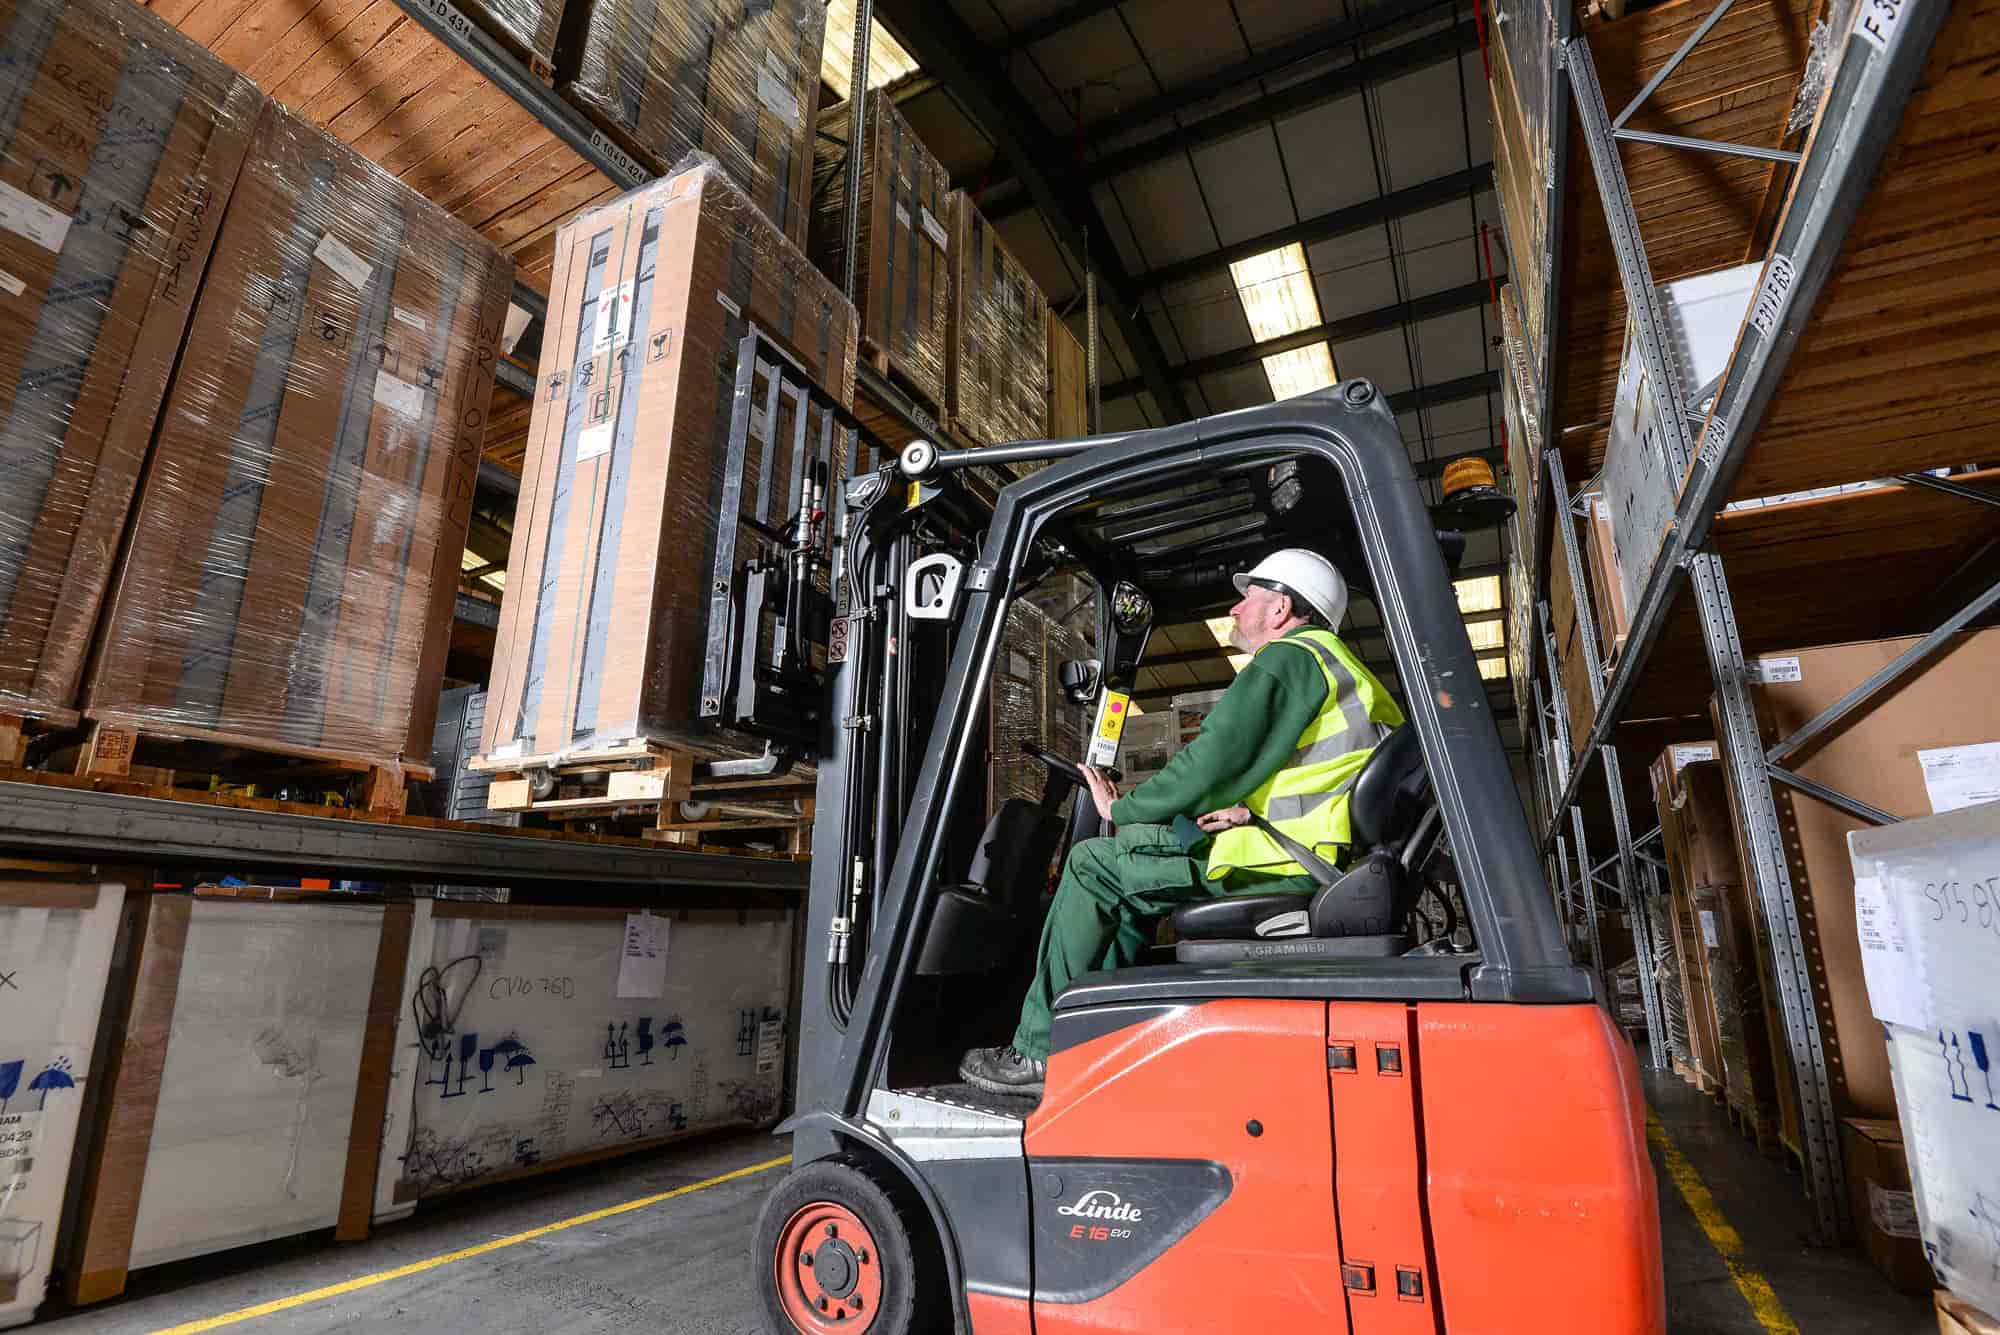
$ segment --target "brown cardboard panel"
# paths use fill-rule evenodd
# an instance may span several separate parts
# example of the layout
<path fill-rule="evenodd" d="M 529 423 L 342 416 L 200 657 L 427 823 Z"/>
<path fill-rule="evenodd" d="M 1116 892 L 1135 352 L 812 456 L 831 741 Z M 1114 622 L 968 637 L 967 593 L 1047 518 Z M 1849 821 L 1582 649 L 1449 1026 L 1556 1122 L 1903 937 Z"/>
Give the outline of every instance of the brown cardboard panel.
<path fill-rule="evenodd" d="M 739 745 L 699 727 L 697 717 L 724 458 L 737 379 L 737 346 L 752 321 L 788 351 L 844 404 L 851 401 L 855 352 L 854 309 L 722 172 L 711 163 L 644 187 L 570 220 L 559 236 L 548 340 L 530 431 L 483 747 L 490 755 L 546 755 L 643 737 L 695 752 Z M 780 450 L 771 479 L 749 472 L 746 507 L 770 489 L 776 523 L 790 510 L 789 456 Z M 775 416 L 759 405 L 749 416 L 752 441 L 790 439 L 793 409 L 782 400 Z M 753 402 L 764 405 L 766 381 L 753 379 Z"/>
<path fill-rule="evenodd" d="M 1946 1290 L 1935 1290 L 1934 1299 L 1939 1335 L 2000 1335 L 2000 1318 L 1995 1318 L 1969 1302 Z"/>
<path fill-rule="evenodd" d="M 1049 403 L 1048 433 L 1051 439 L 1077 439 L 1089 436 L 1089 402 L 1090 390 L 1085 349 L 1063 320 L 1051 311 L 1048 321 Z"/>
<path fill-rule="evenodd" d="M 936 409 L 945 405 L 951 286 L 950 222 L 946 202 L 951 192 L 950 175 L 922 143 L 889 98 L 870 99 L 865 127 L 857 244 L 860 265 L 855 286 L 861 341 L 886 356 L 889 367 L 912 385 Z M 845 276 L 844 238 L 849 107 L 844 102 L 820 113 L 810 255 L 826 274 Z"/>
<path fill-rule="evenodd" d="M 177 346 L 264 99 L 253 86 L 149 13 L 119 0 L 3 0 L 0 18 L 21 99 L 0 145 L 0 190 L 37 221 L 26 228 L 0 228 L 0 469 L 9 481 L 0 494 L 0 706 L 31 712 L 75 705 L 88 647 Z M 116 90 L 117 121 L 104 116 L 103 89 Z"/>
<path fill-rule="evenodd" d="M 1991 688 L 2000 670 L 2000 629 L 1958 636 L 1920 668 L 1787 765 L 1802 775 L 1905 819 L 1933 811 L 1917 755 L 1922 750 L 2000 740 L 2000 699 Z M 1861 967 L 1846 834 L 1863 823 L 1813 798 L 1774 783 L 1774 797 L 1792 880 L 1838 1114 L 1892 1118 L 1895 1104 L 1880 1026 L 1871 1013 Z M 1764 660 L 1766 677 L 1796 673 L 1797 680 L 1756 683 L 1750 687 L 1767 747 L 1788 736 L 1915 641 L 1907 638 L 1811 649 Z"/>
<path fill-rule="evenodd" d="M 953 293 L 947 369 L 947 402 L 959 430 L 981 445 L 1044 437 L 1047 433 L 1047 301 L 1029 274 L 1005 246 L 964 190 L 950 195 Z"/>
<path fill-rule="evenodd" d="M 367 1237 L 372 1215 L 377 1174 L 383 1147 L 379 1129 L 385 1124 L 404 976 L 413 926 L 413 906 L 403 903 L 384 906 L 382 932 L 373 974 L 352 1118 L 349 1146 L 335 1235 L 337 1241 L 357 1241 Z"/>
<path fill-rule="evenodd" d="M 85 705 L 94 716 L 159 734 L 184 729 L 226 734 L 259 749 L 332 752 L 376 761 L 426 753 L 445 646 L 512 264 L 483 239 L 336 141 L 271 107 L 261 121 L 201 294 L 159 429 L 89 676 Z"/>

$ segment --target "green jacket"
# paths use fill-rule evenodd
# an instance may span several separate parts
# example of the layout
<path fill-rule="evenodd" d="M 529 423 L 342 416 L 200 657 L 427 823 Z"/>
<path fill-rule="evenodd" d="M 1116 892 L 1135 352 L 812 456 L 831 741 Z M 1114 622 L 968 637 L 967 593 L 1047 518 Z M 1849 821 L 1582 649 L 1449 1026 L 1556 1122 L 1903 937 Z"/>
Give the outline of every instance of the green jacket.
<path fill-rule="evenodd" d="M 1312 654 L 1290 651 L 1257 655 L 1242 669 L 1204 722 L 1200 734 L 1172 758 L 1162 770 L 1113 804 L 1111 814 L 1114 824 L 1174 824 L 1177 816 L 1191 818 L 1239 803 L 1291 760 L 1298 738 L 1317 715 L 1326 697 L 1326 678 Z M 1224 883 L 1223 894 L 1305 892 L 1315 888 L 1310 876 L 1273 877 L 1238 871 Z M 1208 841 L 1204 835 L 1197 842 L 1190 836 L 1191 857 Z"/>

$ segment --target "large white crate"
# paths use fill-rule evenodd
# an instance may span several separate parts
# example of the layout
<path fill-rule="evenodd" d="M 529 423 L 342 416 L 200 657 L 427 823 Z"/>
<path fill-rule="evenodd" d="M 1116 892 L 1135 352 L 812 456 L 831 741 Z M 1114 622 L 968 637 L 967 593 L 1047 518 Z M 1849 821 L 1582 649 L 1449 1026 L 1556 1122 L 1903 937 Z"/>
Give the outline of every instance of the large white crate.
<path fill-rule="evenodd" d="M 92 1051 L 125 896 L 122 883 L 10 876 L 0 880 L 0 978 L 5 980 L 5 1000 L 0 1002 L 0 1328 L 28 1322 L 44 1297 L 70 1184 L 70 1165 L 85 1094 L 90 1089 Z"/>

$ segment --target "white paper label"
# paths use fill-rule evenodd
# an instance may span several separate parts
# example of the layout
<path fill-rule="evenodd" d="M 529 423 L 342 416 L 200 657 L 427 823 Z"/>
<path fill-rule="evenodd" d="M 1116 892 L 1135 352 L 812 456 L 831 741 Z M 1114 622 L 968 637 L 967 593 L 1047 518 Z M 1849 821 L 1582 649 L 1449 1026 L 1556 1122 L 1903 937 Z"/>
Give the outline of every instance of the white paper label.
<path fill-rule="evenodd" d="M 392 306 L 392 315 L 397 321 L 415 329 L 420 332 L 427 332 L 428 327 L 427 322 L 424 318 L 399 306 Z"/>
<path fill-rule="evenodd" d="M 378 371 L 373 392 L 374 400 L 393 411 L 414 419 L 421 419 L 425 413 L 427 404 L 425 391 L 420 387 L 402 380 L 386 371 Z"/>
<path fill-rule="evenodd" d="M 749 420 L 749 430 L 752 439 L 761 442 L 768 440 L 770 433 L 770 413 L 761 407 L 752 410 Z"/>
<path fill-rule="evenodd" d="M 643 912 L 627 915 L 616 993 L 619 998 L 658 998 L 664 994 L 670 921 Z"/>
<path fill-rule="evenodd" d="M 770 112 L 784 122 L 789 127 L 796 128 L 800 123 L 801 115 L 797 96 L 783 77 L 774 77 L 768 68 L 760 68 L 757 77 L 757 90 L 759 99 Z"/>
<path fill-rule="evenodd" d="M 1678 769 L 1694 762 L 1712 760 L 1716 759 L 1716 747 L 1712 744 L 1677 744 L 1672 747 L 1673 765 Z"/>
<path fill-rule="evenodd" d="M 776 1069 L 782 1057 L 784 1048 L 784 1024 L 781 1018 L 761 1021 L 757 1031 L 756 1058 L 756 1070 L 758 1074 L 766 1074 Z"/>
<path fill-rule="evenodd" d="M 330 232 L 324 234 L 313 252 L 314 256 L 356 290 L 364 289 L 372 275 L 372 268 Z"/>
<path fill-rule="evenodd" d="M 1762 684 L 1792 683 L 1802 681 L 1801 661 L 1797 656 L 1760 658 L 1749 664 L 1749 676 L 1752 681 Z"/>
<path fill-rule="evenodd" d="M 25 289 L 25 283 L 20 279 L 4 270 L 0 270 L 0 291 L 9 296 L 20 296 Z"/>
<path fill-rule="evenodd" d="M 1878 1019 L 1915 1028 L 1928 1028 L 1928 1004 L 1916 960 L 1908 944 L 1897 908 L 1878 877 L 1857 877 L 1855 895 L 1858 934 L 1871 1010 Z"/>
<path fill-rule="evenodd" d="M 912 218 L 907 208 L 899 203 L 894 206 L 894 215 L 898 224 L 905 228 L 912 226 Z"/>
<path fill-rule="evenodd" d="M 919 205 L 921 225 L 927 236 L 941 249 L 948 249 L 948 233 L 936 217 L 926 207 Z"/>
<path fill-rule="evenodd" d="M 506 311 L 501 342 L 501 351 L 510 355 L 534 318 L 532 312 L 510 303 Z"/>
<path fill-rule="evenodd" d="M 1867 1183 L 1871 1219 L 1880 1231 L 1892 1237 L 1920 1238 L 1921 1231 L 1912 1192 L 1886 1189 L 1873 1182 Z"/>
<path fill-rule="evenodd" d="M 742 314 L 741 306 L 719 289 L 716 294 L 718 303 L 734 317 L 740 318 Z"/>
<path fill-rule="evenodd" d="M 613 423 L 608 420 L 593 426 L 587 427 L 579 433 L 576 460 L 581 462 L 607 454 L 611 448 L 613 436 Z"/>
<path fill-rule="evenodd" d="M 1893 40 L 1903 13 L 1912 0 L 1862 0 L 1856 11 L 1853 33 L 1880 51 L 1885 51 Z"/>
<path fill-rule="evenodd" d="M 1716 914 L 1711 910 L 1700 910 L 1698 914 L 1702 939 L 1705 946 L 1711 949 L 1719 948 L 1719 937 L 1716 922 Z"/>
<path fill-rule="evenodd" d="M 1933 813 L 1938 814 L 2000 799 L 2000 742 L 1987 742 L 1954 747 L 1920 750 L 1918 758 Z"/>
<path fill-rule="evenodd" d="M 0 181 L 0 228 L 21 235 L 39 247 L 52 252 L 60 252 L 71 223 L 69 216 L 10 185 Z"/>

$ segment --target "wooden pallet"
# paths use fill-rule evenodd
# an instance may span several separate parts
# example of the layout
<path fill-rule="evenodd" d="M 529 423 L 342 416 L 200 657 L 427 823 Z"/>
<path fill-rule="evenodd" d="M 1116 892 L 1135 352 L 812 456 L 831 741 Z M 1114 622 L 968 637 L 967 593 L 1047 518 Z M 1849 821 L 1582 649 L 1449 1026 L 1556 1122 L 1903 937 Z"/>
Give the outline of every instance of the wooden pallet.
<path fill-rule="evenodd" d="M 86 715 L 78 742 L 53 754 L 50 768 L 64 768 L 81 777 L 130 780 L 172 795 L 190 787 L 263 798 L 276 791 L 311 792 L 321 795 L 306 807 L 349 806 L 374 814 L 400 814 L 406 811 L 409 780 L 430 781 L 436 772 L 428 765 L 370 759 L 317 748 L 290 746 L 264 738 L 192 727 L 156 728 L 118 719 Z"/>
<path fill-rule="evenodd" d="M 60 734 L 77 726 L 80 716 L 73 710 L 21 705 L 0 709 L 0 766 L 24 766 L 29 745 L 37 739 Z"/>
<path fill-rule="evenodd" d="M 469 763 L 473 769 L 494 774 L 486 799 L 491 810 L 520 813 L 523 819 L 558 825 L 575 823 L 632 833 L 648 840 L 691 848 L 713 846 L 714 836 L 769 831 L 779 834 L 783 852 L 798 856 L 809 850 L 815 779 L 809 775 L 696 779 L 697 757 L 645 739 L 635 739 L 568 754 L 524 757 L 480 756 Z M 703 809 L 690 813 L 685 804 L 697 804 Z"/>
<path fill-rule="evenodd" d="M 1765 1156 L 1775 1158 L 1782 1154 L 1784 1149 L 1779 1132 L 1775 1107 L 1763 1109 L 1743 1107 L 1725 1093 L 1723 1104 L 1730 1123 Z"/>
<path fill-rule="evenodd" d="M 1714 1095 L 1720 1091 L 1721 1083 L 1698 1067 L 1675 1059 L 1672 1064 L 1672 1069 L 1676 1075 L 1705 1094 Z"/>
<path fill-rule="evenodd" d="M 942 429 L 947 429 L 950 419 L 944 405 L 938 398 L 918 384 L 901 366 L 889 350 L 876 342 L 873 338 L 864 335 L 858 338 L 857 352 L 859 359 L 865 362 L 920 408 L 938 420 Z"/>

